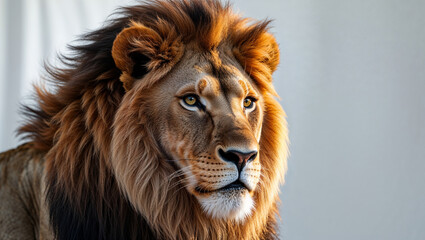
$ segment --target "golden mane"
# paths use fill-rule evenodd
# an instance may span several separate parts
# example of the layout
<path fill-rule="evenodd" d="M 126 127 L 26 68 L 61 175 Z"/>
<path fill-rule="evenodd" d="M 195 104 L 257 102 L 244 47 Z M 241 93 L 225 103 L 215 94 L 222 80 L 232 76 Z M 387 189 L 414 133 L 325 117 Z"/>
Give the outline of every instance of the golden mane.
<path fill-rule="evenodd" d="M 287 130 L 284 112 L 276 100 L 271 76 L 279 61 L 279 50 L 273 36 L 267 32 L 269 21 L 253 22 L 232 13 L 228 4 L 223 5 L 219 1 L 183 0 L 153 0 L 141 5 L 124 8 L 117 12 L 117 17 L 111 20 L 103 27 L 82 37 L 80 46 L 70 46 L 76 55 L 61 58 L 66 67 L 62 69 L 47 67 L 51 80 L 57 86 L 56 91 L 50 92 L 41 87 L 36 87 L 39 108 L 26 107 L 25 112 L 30 121 L 20 129 L 20 133 L 33 142 L 35 148 L 45 152 L 46 166 L 47 197 L 51 224 L 58 239 L 265 239 L 276 237 L 275 226 L 276 204 L 278 200 L 279 184 L 283 182 L 286 169 L 287 147 Z M 167 46 L 181 47 L 176 42 L 183 44 L 196 43 L 200 51 L 211 53 L 218 62 L 217 46 L 225 42 L 233 46 L 232 53 L 260 90 L 265 102 L 265 112 L 260 144 L 263 173 L 255 213 L 243 223 L 210 219 L 203 215 L 196 201 L 183 189 L 173 188 L 177 180 L 169 180 L 173 167 L 165 162 L 156 161 L 165 157 L 145 123 L 134 116 L 144 112 L 139 109 L 126 108 L 126 90 L 130 89 L 135 79 L 142 79 L 147 89 L 170 70 L 163 67 L 170 62 L 169 54 L 179 55 L 163 45 L 155 45 L 159 40 Z M 110 161 L 112 153 L 124 158 L 138 156 L 137 165 L 142 160 L 148 163 L 142 172 L 136 174 L 140 179 L 119 187 L 112 170 Z M 118 53 L 128 50 L 126 44 L 114 44 L 118 35 L 135 26 L 151 29 L 155 33 L 130 41 L 133 47 L 137 47 L 150 59 L 126 57 Z M 140 184 L 144 191 L 135 194 L 144 199 L 144 206 L 135 207 L 151 210 L 141 215 L 122 193 L 120 187 L 132 189 L 131 184 Z M 133 126 L 118 130 L 113 128 L 123 121 L 136 122 Z M 123 133 L 114 135 L 114 130 Z M 136 149 L 144 149 L 136 153 Z"/>

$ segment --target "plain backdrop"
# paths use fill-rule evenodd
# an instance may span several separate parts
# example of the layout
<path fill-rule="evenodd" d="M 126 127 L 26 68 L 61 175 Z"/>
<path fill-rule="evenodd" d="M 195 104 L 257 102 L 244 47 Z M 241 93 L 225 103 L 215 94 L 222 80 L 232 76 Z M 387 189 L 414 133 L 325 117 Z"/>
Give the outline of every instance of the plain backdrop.
<path fill-rule="evenodd" d="M 245 16 L 261 19 L 274 19 L 272 31 L 276 36 L 281 48 L 281 65 L 273 77 L 283 107 L 287 110 L 291 141 L 289 165 L 286 184 L 282 189 L 281 219 L 279 223 L 281 239 L 294 240 L 355 240 L 411 240 L 425 239 L 425 0 L 262 0 L 233 0 L 234 8 Z M 19 142 L 14 133 L 22 120 L 18 112 L 19 103 L 31 103 L 32 83 L 40 81 L 43 61 L 48 60 L 53 63 L 57 52 L 67 53 L 66 44 L 76 40 L 78 35 L 97 28 L 117 6 L 132 3 L 128 1 L 105 0 L 0 0 L 0 151 L 17 146 Z"/>

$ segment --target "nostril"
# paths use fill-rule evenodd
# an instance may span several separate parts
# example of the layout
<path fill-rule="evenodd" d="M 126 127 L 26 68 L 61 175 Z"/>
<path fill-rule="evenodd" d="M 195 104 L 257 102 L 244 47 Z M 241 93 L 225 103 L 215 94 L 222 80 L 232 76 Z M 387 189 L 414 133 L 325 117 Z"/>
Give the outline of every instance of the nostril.
<path fill-rule="evenodd" d="M 253 154 L 248 158 L 247 162 L 253 161 L 257 156 L 257 153 L 259 152 L 255 151 L 250 153 L 251 154 Z"/>
<path fill-rule="evenodd" d="M 223 160 L 233 162 L 237 164 L 239 163 L 240 159 L 238 155 L 232 151 L 226 151 L 226 152 L 221 149 L 220 148 L 218 152 L 219 154 L 219 155 Z"/>

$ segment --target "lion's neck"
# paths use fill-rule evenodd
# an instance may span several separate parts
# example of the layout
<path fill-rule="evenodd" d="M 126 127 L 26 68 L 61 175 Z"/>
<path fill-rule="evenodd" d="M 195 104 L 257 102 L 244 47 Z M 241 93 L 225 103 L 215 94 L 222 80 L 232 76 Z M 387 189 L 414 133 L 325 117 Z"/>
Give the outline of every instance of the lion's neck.
<path fill-rule="evenodd" d="M 212 220 L 204 214 L 195 199 L 182 189 L 177 192 L 167 194 L 168 201 L 164 202 L 161 208 L 146 210 L 144 214 L 139 214 L 126 198 L 122 194 L 112 174 L 103 179 L 105 187 L 103 197 L 99 198 L 96 192 L 96 181 L 94 181 L 82 191 L 78 199 L 72 198 L 58 185 L 54 181 L 49 183 L 47 197 L 52 225 L 58 239 L 189 239 L 274 239 L 274 218 L 272 213 L 260 222 L 248 222 L 244 224 L 236 224 L 232 222 L 216 220 Z M 153 195 L 147 195 L 146 199 L 154 200 Z"/>

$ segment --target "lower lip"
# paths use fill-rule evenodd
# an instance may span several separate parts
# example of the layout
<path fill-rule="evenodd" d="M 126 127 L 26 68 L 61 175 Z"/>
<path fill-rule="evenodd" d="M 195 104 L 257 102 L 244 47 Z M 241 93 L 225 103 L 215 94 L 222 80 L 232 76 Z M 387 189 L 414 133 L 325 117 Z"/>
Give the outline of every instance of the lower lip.
<path fill-rule="evenodd" d="M 228 185 L 222 188 L 218 189 L 219 190 L 236 190 L 247 189 L 246 187 L 241 184 L 231 184 L 229 185 Z"/>
<path fill-rule="evenodd" d="M 249 190 L 245 187 L 232 187 L 228 188 L 222 188 L 216 191 L 225 192 L 238 192 L 247 191 Z"/>
<path fill-rule="evenodd" d="M 195 187 L 195 191 L 199 193 L 206 194 L 216 192 L 225 192 L 236 191 L 249 190 L 246 187 L 238 184 L 239 185 L 232 186 L 232 184 L 227 186 L 226 186 L 222 188 L 210 191 L 208 191 L 202 190 L 197 187 L 196 189 Z"/>

